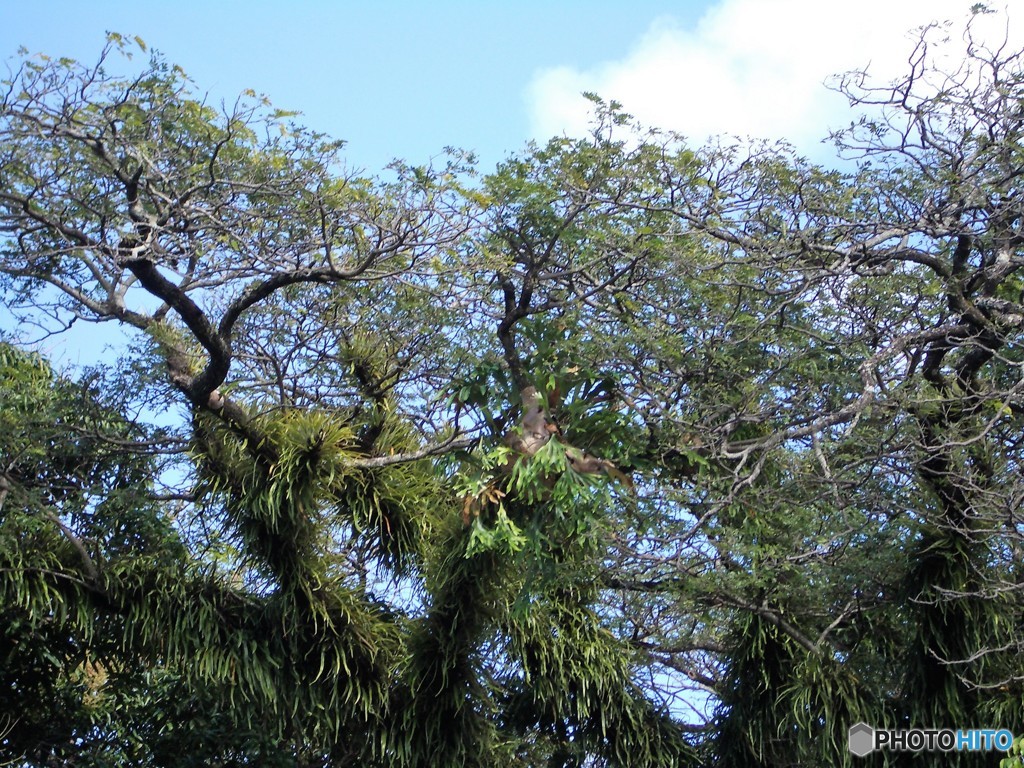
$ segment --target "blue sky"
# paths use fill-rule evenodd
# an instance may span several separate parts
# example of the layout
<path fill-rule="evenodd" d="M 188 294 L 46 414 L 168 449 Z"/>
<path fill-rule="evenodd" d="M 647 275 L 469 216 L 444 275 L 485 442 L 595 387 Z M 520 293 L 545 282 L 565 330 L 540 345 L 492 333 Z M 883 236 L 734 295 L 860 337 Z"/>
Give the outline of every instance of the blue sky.
<path fill-rule="evenodd" d="M 628 3 L 576 2 L 396 2 L 258 1 L 72 2 L 2 0 L 0 15 L 0 51 L 5 59 L 23 45 L 32 51 L 89 61 L 100 51 L 106 29 L 140 37 L 185 69 L 201 89 L 228 100 L 247 87 L 268 95 L 278 107 L 302 110 L 305 124 L 348 141 L 351 162 L 374 172 L 396 156 L 421 164 L 448 144 L 478 151 L 491 164 L 523 144 L 530 132 L 530 117 L 524 106 L 524 92 L 537 72 L 559 65 L 590 67 L 626 50 L 660 16 L 692 21 L 701 13 L 705 3 L 638 0 Z"/>
<path fill-rule="evenodd" d="M 303 111 L 303 123 L 348 142 L 349 163 L 375 173 L 395 157 L 423 164 L 448 145 L 477 151 L 486 169 L 531 138 L 584 131 L 588 111 L 579 91 L 595 90 L 606 99 L 617 99 L 647 123 L 681 130 L 699 142 L 716 133 L 786 137 L 813 155 L 828 128 L 849 120 L 842 99 L 826 91 L 821 82 L 834 72 L 870 64 L 877 75 L 890 78 L 907 56 L 906 30 L 937 18 L 963 17 L 974 0 L 861 0 L 856 6 L 827 0 L 687 0 L 463 2 L 329 2 L 325 0 L 219 0 L 166 2 L 53 0 L 0 0 L 0 57 L 8 58 L 22 45 L 34 52 L 94 60 L 108 30 L 139 36 L 189 73 L 203 92 L 228 101 L 247 87 L 268 95 L 278 107 Z"/>

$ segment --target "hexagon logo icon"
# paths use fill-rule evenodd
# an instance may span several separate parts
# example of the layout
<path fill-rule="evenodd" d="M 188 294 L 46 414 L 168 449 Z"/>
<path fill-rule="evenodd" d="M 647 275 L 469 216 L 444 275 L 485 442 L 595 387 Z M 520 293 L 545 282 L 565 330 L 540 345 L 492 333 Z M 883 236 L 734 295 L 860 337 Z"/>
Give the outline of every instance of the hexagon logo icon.
<path fill-rule="evenodd" d="M 854 756 L 863 757 L 873 751 L 873 737 L 874 729 L 866 723 L 860 722 L 848 728 L 848 749 Z"/>

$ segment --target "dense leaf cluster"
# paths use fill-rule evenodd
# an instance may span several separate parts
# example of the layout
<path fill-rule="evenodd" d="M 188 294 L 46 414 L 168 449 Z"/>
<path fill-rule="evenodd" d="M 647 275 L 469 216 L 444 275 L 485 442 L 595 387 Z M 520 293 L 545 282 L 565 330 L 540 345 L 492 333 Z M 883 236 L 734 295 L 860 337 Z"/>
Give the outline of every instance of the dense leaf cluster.
<path fill-rule="evenodd" d="M 114 35 L 98 66 L 25 57 L 0 93 L 0 285 L 7 310 L 30 326 L 57 333 L 80 321 L 103 322 L 124 340 L 120 370 L 69 378 L 15 344 L 0 349 L 0 761 L 28 765 L 332 765 L 627 766 L 847 764 L 847 726 L 1000 727 L 1024 733 L 1022 578 L 1024 375 L 1024 77 L 1020 53 L 981 44 L 968 24 L 960 70 L 939 72 L 932 62 L 937 28 L 924 29 L 904 80 L 877 89 L 861 75 L 838 83 L 862 113 L 833 139 L 850 158 L 843 171 L 815 166 L 784 145 L 714 143 L 696 148 L 677 135 L 642 130 L 615 105 L 595 100 L 592 135 L 530 147 L 483 175 L 459 152 L 442 167 L 393 166 L 384 180 L 347 172 L 339 143 L 300 127 L 252 93 L 218 110 L 197 97 L 185 74 L 156 55 L 131 78 L 107 70 L 133 43 Z M 947 765 L 984 758 L 936 754 Z"/>

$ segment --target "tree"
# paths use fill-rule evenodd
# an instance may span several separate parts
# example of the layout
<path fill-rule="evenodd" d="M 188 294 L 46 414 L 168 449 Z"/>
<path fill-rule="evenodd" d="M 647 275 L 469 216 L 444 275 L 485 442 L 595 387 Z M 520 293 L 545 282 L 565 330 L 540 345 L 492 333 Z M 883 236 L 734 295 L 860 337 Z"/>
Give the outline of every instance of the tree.
<path fill-rule="evenodd" d="M 719 354 L 700 352 L 704 360 L 727 359 L 720 371 L 661 363 L 656 370 L 686 393 L 674 419 L 691 432 L 700 424 L 699 442 L 727 463 L 711 508 L 667 547 L 661 578 L 630 585 L 646 592 L 654 583 L 693 600 L 689 639 L 660 640 L 683 670 L 700 669 L 708 645 L 722 653 L 718 734 L 720 760 L 752 759 L 769 764 L 835 761 L 848 725 L 859 720 L 896 726 L 942 722 L 998 722 L 1019 728 L 1020 515 L 1017 506 L 1018 387 L 1020 214 L 1018 200 L 1021 77 L 1018 54 L 980 44 L 967 29 L 967 57 L 957 73 L 936 72 L 929 54 L 937 29 L 925 30 L 907 78 L 893 87 L 871 88 L 857 75 L 839 85 L 854 103 L 876 110 L 835 138 L 862 162 L 853 175 L 827 174 L 781 153 L 709 148 L 701 165 L 706 187 L 659 159 L 667 183 L 660 209 L 672 212 L 719 250 L 700 276 L 717 290 L 730 286 L 735 299 L 694 302 L 678 314 L 690 318 L 709 305 L 727 313 Z M 695 536 L 697 550 L 713 546 L 708 567 L 679 591 L 675 551 L 685 535 Z M 731 611 L 706 644 L 701 606 Z"/>
<path fill-rule="evenodd" d="M 182 733 L 205 762 L 319 765 L 581 765 L 812 764 L 846 762 L 846 727 L 860 720 L 879 726 L 1020 726 L 1020 377 L 1020 137 L 1024 83 L 1017 54 L 979 44 L 968 25 L 963 70 L 939 76 L 930 56 L 939 26 L 924 29 L 906 80 L 878 91 L 859 75 L 839 83 L 865 115 L 834 138 L 858 162 L 850 173 L 814 167 L 783 145 L 717 143 L 693 149 L 679 136 L 645 131 L 596 96 L 593 135 L 529 148 L 483 176 L 458 152 L 441 168 L 393 167 L 388 182 L 345 172 L 338 143 L 303 129 L 251 93 L 219 112 L 196 98 L 185 75 L 156 56 L 132 79 L 108 74 L 107 60 L 132 44 L 114 35 L 98 66 L 24 59 L 0 105 L 0 263 L 7 307 L 36 323 L 113 322 L 135 334 L 123 375 L 96 384 L 87 396 L 118 425 L 72 451 L 33 425 L 18 452 L 52 457 L 25 470 L 5 460 L 4 483 L 53 487 L 48 466 L 144 467 L 155 452 L 176 462 L 153 482 L 137 478 L 120 508 L 159 524 L 152 548 L 106 549 L 113 518 L 96 514 L 97 545 L 72 511 L 43 501 L 10 518 L 6 556 L 43 564 L 12 568 L 3 606 L 27 615 L 49 667 L 12 666 L 14 681 L 77 697 L 70 671 L 136 668 L 137 676 L 93 686 L 111 694 L 108 720 L 85 719 L 98 741 L 137 745 L 108 759 L 177 766 L 192 757 L 163 747 L 168 733 Z M 159 400 L 179 409 L 178 424 L 158 432 L 115 417 Z M 75 386 L 46 374 L 33 396 L 61 406 Z M 58 592 L 68 612 L 31 611 Z M 4 402 L 4 419 L 21 424 L 26 411 Z M 23 533 L 39 528 L 51 543 L 32 545 Z M 89 510 L 112 494 L 97 485 Z M 69 714 L 65 734 L 85 733 Z"/>
<path fill-rule="evenodd" d="M 181 430 L 193 467 L 175 497 L 188 503 L 175 522 L 192 558 L 170 572 L 140 556 L 96 569 L 98 599 L 83 599 L 70 629 L 84 636 L 95 611 L 113 617 L 122 653 L 145 660 L 154 673 L 170 669 L 172 691 L 208 706 L 210 726 L 232 728 L 251 760 L 263 753 L 244 736 L 261 733 L 300 764 L 381 762 L 491 764 L 527 754 L 594 749 L 619 759 L 680 760 L 690 749 L 631 679 L 627 655 L 568 583 L 529 610 L 528 579 L 516 566 L 525 539 L 508 516 L 535 516 L 553 504 L 539 472 L 519 472 L 516 482 L 534 503 L 498 516 L 512 533 L 503 539 L 487 528 L 491 509 L 467 527 L 460 513 L 472 483 L 459 465 L 427 461 L 470 447 L 449 397 L 456 374 L 478 350 L 445 355 L 455 333 L 476 334 L 481 327 L 458 328 L 462 278 L 448 265 L 464 256 L 477 202 L 455 182 L 456 165 L 443 171 L 397 167 L 397 181 L 386 185 L 337 174 L 337 144 L 290 124 L 252 98 L 221 115 L 189 97 L 183 75 L 156 57 L 140 76 L 126 80 L 69 62 L 26 62 L 3 101 L 2 213 L 12 237 L 4 244 L 9 306 L 62 319 L 114 320 L 142 332 L 146 358 L 159 360 L 190 415 Z M 564 521 L 555 533 L 570 551 L 585 530 Z M 159 721 L 180 730 L 176 701 L 159 702 Z M 146 366 L 138 366 L 122 387 L 147 392 Z M 556 488 L 563 505 L 584 487 L 578 479 Z M 544 531 L 534 533 L 530 556 L 553 564 L 542 550 Z M 554 616 L 565 631 L 553 637 L 543 622 Z M 147 758 L 158 763 L 181 758 L 154 751 Z M 108 727 L 135 728 L 137 715 Z M 529 690 L 531 675 L 545 684 Z"/>

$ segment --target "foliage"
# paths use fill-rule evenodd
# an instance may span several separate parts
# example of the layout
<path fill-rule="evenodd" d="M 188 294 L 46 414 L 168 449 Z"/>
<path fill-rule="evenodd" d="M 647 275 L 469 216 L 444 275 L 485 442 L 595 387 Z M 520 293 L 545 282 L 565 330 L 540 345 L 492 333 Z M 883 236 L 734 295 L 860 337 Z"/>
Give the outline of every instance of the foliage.
<path fill-rule="evenodd" d="M 74 321 L 111 321 L 126 337 L 122 373 L 71 380 L 15 346 L 0 347 L 0 544 L 5 710 L 21 714 L 0 727 L 3 758 L 28 764 L 181 765 L 848 765 L 847 726 L 1024 728 L 1021 613 L 1022 246 L 1022 54 L 984 47 L 968 25 L 962 69 L 943 73 L 933 59 L 941 27 L 924 28 L 905 80 L 879 88 L 855 73 L 837 84 L 864 113 L 832 138 L 849 159 L 844 171 L 816 167 L 784 145 L 717 142 L 694 148 L 679 136 L 646 130 L 595 96 L 592 135 L 529 147 L 483 175 L 455 151 L 442 167 L 393 166 L 387 178 L 365 179 L 344 170 L 339 143 L 300 127 L 252 93 L 218 111 L 196 96 L 186 76 L 155 54 L 134 78 L 110 75 L 107 61 L 133 44 L 114 35 L 98 66 L 26 57 L 0 100 L 0 271 L 7 310 L 55 333 Z M 968 765 L 980 757 L 956 753 L 941 760 Z"/>

